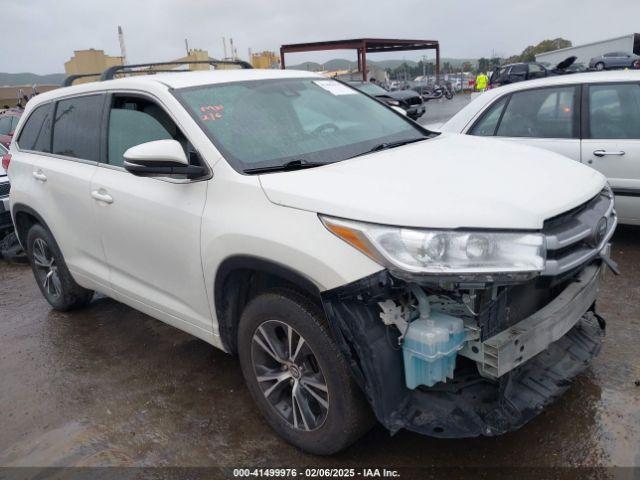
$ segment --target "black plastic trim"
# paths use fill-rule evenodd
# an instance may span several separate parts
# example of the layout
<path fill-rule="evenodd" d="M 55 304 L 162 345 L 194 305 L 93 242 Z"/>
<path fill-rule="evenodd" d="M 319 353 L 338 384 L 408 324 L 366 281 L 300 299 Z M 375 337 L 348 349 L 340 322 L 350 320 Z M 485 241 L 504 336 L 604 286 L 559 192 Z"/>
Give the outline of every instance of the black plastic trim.
<path fill-rule="evenodd" d="M 640 188 L 626 188 L 621 187 L 617 188 L 612 188 L 614 195 L 619 196 L 636 197 L 640 197 Z"/>
<path fill-rule="evenodd" d="M 140 68 L 158 66 L 183 65 L 202 64 L 207 64 L 212 66 L 221 65 L 237 65 L 244 69 L 250 69 L 254 68 L 247 62 L 243 61 L 228 61 L 212 60 L 196 61 L 193 60 L 189 61 L 176 61 L 164 62 L 148 63 L 128 65 L 115 65 L 104 70 L 100 76 L 100 81 L 110 80 L 114 78 L 117 73 L 126 73 L 127 70 L 135 70 L 136 68 Z M 148 73 L 153 74 L 157 72 L 150 70 L 141 72 L 137 71 L 134 73 Z"/>
<path fill-rule="evenodd" d="M 235 352 L 237 322 L 241 313 L 242 306 L 247 299 L 251 285 L 249 283 L 249 276 L 237 278 L 237 282 L 231 286 L 227 285 L 228 281 L 233 278 L 232 274 L 236 272 L 257 273 L 263 273 L 277 277 L 294 286 L 320 303 L 320 289 L 315 283 L 303 274 L 294 270 L 289 267 L 263 258 L 247 255 L 237 255 L 226 258 L 219 266 L 214 281 L 214 303 L 220 336 L 226 351 Z"/>
<path fill-rule="evenodd" d="M 41 215 L 32 208 L 26 205 L 19 203 L 12 205 L 11 214 L 17 237 L 22 247 L 26 250 L 24 241 L 25 239 L 21 238 L 18 226 L 16 222 L 17 215 L 20 213 L 25 213 L 33 217 L 48 230 L 51 231 L 46 222 Z"/>

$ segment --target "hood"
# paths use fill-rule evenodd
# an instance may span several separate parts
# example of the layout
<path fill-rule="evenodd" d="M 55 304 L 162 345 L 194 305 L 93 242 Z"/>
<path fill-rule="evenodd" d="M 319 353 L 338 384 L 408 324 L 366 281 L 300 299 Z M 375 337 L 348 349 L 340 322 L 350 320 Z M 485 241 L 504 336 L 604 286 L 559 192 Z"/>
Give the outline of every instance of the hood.
<path fill-rule="evenodd" d="M 260 181 L 266 196 L 275 204 L 351 219 L 382 224 L 430 228 L 459 228 L 542 229 L 544 220 L 564 212 L 594 197 L 606 185 L 606 179 L 597 171 L 557 154 L 544 150 L 503 141 L 455 134 L 441 134 L 435 138 L 311 169 L 261 175 Z"/>
<path fill-rule="evenodd" d="M 570 56 L 556 65 L 555 70 L 564 70 L 571 66 L 577 60 L 577 56 Z"/>
<path fill-rule="evenodd" d="M 411 98 L 419 97 L 420 95 L 416 92 L 412 90 L 397 90 L 388 92 L 383 95 L 379 95 L 379 97 L 387 97 L 399 100 L 403 100 Z"/>

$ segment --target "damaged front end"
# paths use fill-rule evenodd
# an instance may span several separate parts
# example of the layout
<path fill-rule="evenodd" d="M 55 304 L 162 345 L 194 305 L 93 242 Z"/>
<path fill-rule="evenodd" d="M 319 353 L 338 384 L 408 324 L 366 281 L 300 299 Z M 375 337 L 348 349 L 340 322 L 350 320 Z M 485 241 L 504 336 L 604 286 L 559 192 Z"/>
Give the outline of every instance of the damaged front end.
<path fill-rule="evenodd" d="M 599 352 L 604 334 L 604 321 L 594 310 L 604 268 L 614 266 L 608 255 L 608 243 L 617 222 L 608 190 L 579 208 L 546 222 L 544 231 L 547 256 L 544 271 L 538 275 L 499 275 L 471 276 L 407 274 L 388 268 L 371 276 L 321 294 L 324 309 L 339 347 L 349 362 L 354 376 L 366 395 L 379 421 L 393 433 L 403 428 L 435 437 L 455 437 L 492 436 L 519 429 L 569 388 L 571 379 L 584 370 Z M 604 228 L 599 218 L 607 218 Z"/>

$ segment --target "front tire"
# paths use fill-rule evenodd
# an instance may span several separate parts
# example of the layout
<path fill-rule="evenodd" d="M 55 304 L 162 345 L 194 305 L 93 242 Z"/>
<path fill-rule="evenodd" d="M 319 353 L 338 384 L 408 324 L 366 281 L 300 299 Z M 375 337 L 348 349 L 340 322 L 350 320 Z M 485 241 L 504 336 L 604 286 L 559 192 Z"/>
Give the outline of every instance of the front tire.
<path fill-rule="evenodd" d="M 77 284 L 72 277 L 67 267 L 61 252 L 51 233 L 40 224 L 34 224 L 27 233 L 27 255 L 37 283 L 44 297 L 55 310 L 66 311 L 86 306 L 92 299 L 94 292 L 86 289 Z"/>
<path fill-rule="evenodd" d="M 296 292 L 284 290 L 264 293 L 251 300 L 241 315 L 238 336 L 238 350 L 243 374 L 251 395 L 270 426 L 287 441 L 304 451 L 320 455 L 333 454 L 347 447 L 367 431 L 372 426 L 372 416 L 360 390 L 351 378 L 347 364 L 332 338 L 321 310 L 314 304 Z"/>
<path fill-rule="evenodd" d="M 595 64 L 595 69 L 599 71 L 601 71 L 605 69 L 605 66 L 603 62 L 599 62 Z"/>

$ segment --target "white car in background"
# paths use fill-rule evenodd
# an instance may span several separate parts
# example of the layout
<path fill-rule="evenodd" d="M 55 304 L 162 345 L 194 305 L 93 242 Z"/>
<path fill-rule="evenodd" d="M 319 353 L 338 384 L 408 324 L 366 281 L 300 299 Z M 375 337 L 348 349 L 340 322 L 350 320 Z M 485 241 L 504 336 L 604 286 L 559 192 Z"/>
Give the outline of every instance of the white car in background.
<path fill-rule="evenodd" d="M 479 96 L 442 126 L 439 131 L 494 137 L 551 150 L 595 168 L 607 177 L 616 197 L 616 207 L 620 223 L 640 225 L 640 71 L 617 71 L 566 75 L 516 83 L 491 90 Z"/>

